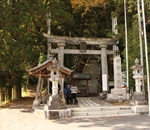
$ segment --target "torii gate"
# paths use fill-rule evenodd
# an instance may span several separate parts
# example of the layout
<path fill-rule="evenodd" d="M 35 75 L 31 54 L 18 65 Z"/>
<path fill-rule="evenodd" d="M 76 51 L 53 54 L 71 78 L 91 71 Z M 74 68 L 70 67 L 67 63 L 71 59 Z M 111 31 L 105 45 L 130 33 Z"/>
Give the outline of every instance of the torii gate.
<path fill-rule="evenodd" d="M 44 33 L 43 32 L 44 37 L 46 37 L 49 44 L 49 45 L 48 49 L 52 52 L 50 53 L 58 53 L 58 60 L 61 65 L 65 64 L 64 63 L 64 54 L 87 54 L 91 55 L 92 54 L 101 55 L 102 81 L 102 89 L 105 96 L 106 93 L 107 95 L 108 100 L 118 100 L 118 95 L 122 95 L 123 99 L 126 100 L 126 90 L 122 88 L 121 66 L 121 60 L 119 52 L 118 54 L 119 49 L 117 45 L 119 42 L 115 37 L 113 38 L 89 38 L 71 37 L 55 36 Z M 113 55 L 114 61 L 114 89 L 111 90 L 111 94 L 108 94 L 107 93 L 109 89 L 108 84 L 109 83 L 108 78 L 108 68 L 107 59 L 107 55 Z M 79 45 L 81 46 L 82 42 L 83 44 L 92 45 L 98 45 L 100 49 L 101 50 L 86 50 L 86 48 L 84 48 L 84 51 L 80 50 L 72 49 L 64 49 L 64 48 L 66 44 Z M 58 48 L 54 49 L 51 48 L 51 43 L 57 44 Z M 107 49 L 108 45 L 111 45 L 113 49 L 111 50 L 109 50 Z"/>
<path fill-rule="evenodd" d="M 60 64 L 63 65 L 64 63 L 64 54 L 82 54 L 97 55 L 101 55 L 101 59 L 102 77 L 102 81 L 104 81 L 106 82 L 102 84 L 102 88 L 103 92 L 107 92 L 108 90 L 108 70 L 107 59 L 107 55 L 114 55 L 115 51 L 113 49 L 111 50 L 107 50 L 108 45 L 112 45 L 111 46 L 115 45 L 118 41 L 116 38 L 86 38 L 74 37 L 76 38 L 71 37 L 55 36 L 44 33 L 43 35 L 47 38 L 48 43 L 52 43 L 57 44 L 58 48 L 54 49 L 53 49 L 49 46 L 51 53 L 58 53 L 58 59 Z M 88 45 L 98 45 L 100 49 L 101 50 L 88 50 L 82 51 L 74 49 L 64 49 L 65 45 L 68 44 L 77 45 L 81 45 L 79 44 L 84 43 Z"/>

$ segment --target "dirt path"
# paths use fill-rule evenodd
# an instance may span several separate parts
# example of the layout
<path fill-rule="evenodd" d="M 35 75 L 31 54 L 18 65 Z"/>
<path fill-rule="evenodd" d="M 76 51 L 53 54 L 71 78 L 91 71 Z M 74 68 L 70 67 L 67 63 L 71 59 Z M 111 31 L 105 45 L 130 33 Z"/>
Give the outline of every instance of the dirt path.
<path fill-rule="evenodd" d="M 32 107 L 33 100 L 35 99 L 35 89 L 34 91 L 35 87 L 30 87 L 28 96 L 24 97 L 23 97 L 20 99 L 14 100 L 2 106 L 0 106 L 0 110 L 4 108 L 8 108 L 13 109 L 17 108 L 18 109 L 31 109 Z"/>

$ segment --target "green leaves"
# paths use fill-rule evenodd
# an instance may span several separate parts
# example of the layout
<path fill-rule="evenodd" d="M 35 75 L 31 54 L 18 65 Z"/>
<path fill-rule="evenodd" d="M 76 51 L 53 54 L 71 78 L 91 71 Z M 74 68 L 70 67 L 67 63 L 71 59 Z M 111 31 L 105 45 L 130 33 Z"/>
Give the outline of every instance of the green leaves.
<path fill-rule="evenodd" d="M 67 0 L 63 1 L 59 0 L 38 0 L 36 1 L 32 0 L 10 1 L 9 5 L 6 1 L 2 0 L 0 2 L 0 66 L 0 70 L 4 72 L 11 74 L 15 82 L 18 78 L 18 72 L 24 72 L 28 69 L 33 67 L 37 65 L 40 54 L 47 55 L 47 43 L 46 38 L 43 37 L 42 33 L 47 31 L 47 25 L 46 23 L 47 19 L 46 14 L 51 13 L 50 19 L 51 21 L 51 34 L 59 36 L 85 37 L 89 37 L 104 38 L 112 36 L 112 28 L 111 15 L 113 10 L 113 16 L 116 16 L 118 19 L 118 24 L 117 26 L 119 34 L 117 36 L 120 40 L 119 45 L 121 54 L 123 61 L 124 67 L 126 62 L 125 57 L 125 46 L 124 13 L 124 2 L 121 0 L 106 0 L 108 1 L 100 0 L 92 0 L 94 1 L 86 0 Z M 133 0 L 127 0 L 127 18 L 128 32 L 129 54 L 129 66 L 133 64 L 136 57 L 140 57 L 139 51 L 138 28 L 136 2 Z M 80 56 L 73 56 L 65 55 L 65 66 L 72 69 L 78 69 L 80 65 L 75 64 L 77 61 L 84 60 L 84 57 Z M 148 3 L 144 5 L 146 5 L 146 18 L 149 19 L 150 15 L 149 11 L 150 7 Z M 22 73 L 21 77 L 23 76 L 28 73 Z M 146 29 L 149 29 L 148 25 Z M 148 38 L 148 43 L 150 41 Z M 145 2 L 149 2 L 148 0 Z M 41 62 L 45 60 L 41 60 Z"/>
<path fill-rule="evenodd" d="M 45 32 L 46 24 L 45 25 L 46 18 L 45 14 L 46 12 L 45 8 L 42 2 L 39 1 L 35 3 L 31 1 L 32 2 L 26 1 L 21 1 L 19 2 L 12 3 L 7 5 L 4 1 L 0 3 L 1 9 L 0 16 L 1 14 L 0 21 L 0 45 L 1 43 L 0 50 L 0 67 L 1 71 L 10 73 L 12 75 L 11 77 L 17 84 L 17 80 L 20 81 L 24 75 L 28 75 L 28 71 L 27 73 L 26 70 L 36 65 L 37 65 L 38 61 L 39 53 L 42 51 L 46 51 L 46 47 L 44 42 L 47 40 L 42 36 L 42 32 Z M 23 72 L 19 77 L 18 75 L 18 74 L 23 71 Z M 38 5 L 42 6 L 40 7 L 40 9 Z"/>

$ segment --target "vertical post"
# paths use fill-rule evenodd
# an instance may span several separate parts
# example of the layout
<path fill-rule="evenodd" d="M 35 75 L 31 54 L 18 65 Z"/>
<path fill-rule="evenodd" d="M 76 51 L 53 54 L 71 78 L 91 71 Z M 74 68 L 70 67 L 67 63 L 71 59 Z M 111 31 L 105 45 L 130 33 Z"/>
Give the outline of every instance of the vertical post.
<path fill-rule="evenodd" d="M 140 54 L 141 66 L 145 65 L 143 63 L 143 52 L 142 39 L 142 34 L 141 23 L 141 19 L 140 6 L 140 0 L 137 0 L 138 16 L 138 20 L 139 28 L 139 35 L 140 49 Z M 144 82 L 144 67 L 142 70 L 142 90 L 145 95 Z"/>
<path fill-rule="evenodd" d="M 124 8 L 125 22 L 125 36 L 126 50 L 126 71 L 127 85 L 127 100 L 129 100 L 129 76 L 128 73 L 129 75 L 128 67 L 129 69 L 128 64 L 128 45 L 127 32 L 127 25 L 126 12 L 126 0 L 124 0 Z"/>
<path fill-rule="evenodd" d="M 62 96 L 62 100 L 65 102 L 64 89 L 64 78 L 61 78 L 61 84 Z"/>
<path fill-rule="evenodd" d="M 102 81 L 103 85 L 102 83 L 103 91 L 104 92 L 108 92 L 108 73 L 107 58 L 107 52 L 106 47 L 107 49 L 107 44 L 106 43 L 102 43 L 100 44 L 101 50 L 101 61 L 102 75 L 102 79 L 103 83 Z"/>
<path fill-rule="evenodd" d="M 147 82 L 148 96 L 149 110 L 149 117 L 150 115 L 150 94 L 149 96 L 150 92 L 150 87 L 149 89 L 150 85 L 149 87 L 150 82 L 149 84 L 150 80 L 149 82 L 149 69 L 148 56 L 148 51 L 147 44 L 146 31 L 145 21 L 145 17 L 144 4 L 144 0 L 142 0 L 142 11 L 143 21 L 144 31 L 144 35 L 145 49 L 146 60 L 146 64 L 147 78 Z"/>
<path fill-rule="evenodd" d="M 40 89 L 42 77 L 39 77 L 38 82 L 37 88 L 36 89 L 36 93 L 35 100 L 38 100 L 39 89 Z"/>
<path fill-rule="evenodd" d="M 1 99 L 2 95 L 2 89 L 0 87 L 0 105 L 2 105 L 2 97 Z"/>
<path fill-rule="evenodd" d="M 89 97 L 89 91 L 88 80 L 86 80 L 87 88 L 87 94 Z"/>
<path fill-rule="evenodd" d="M 47 32 L 50 36 L 51 30 L 51 19 L 48 17 L 51 17 L 51 11 L 48 15 L 47 13 L 47 30 L 48 28 Z M 51 44 L 47 42 L 47 59 L 49 59 L 49 49 L 51 49 Z M 50 91 L 49 92 L 50 88 L 49 83 L 49 79 L 48 77 L 47 81 L 48 95 Z"/>
<path fill-rule="evenodd" d="M 64 49 L 65 43 L 57 43 L 58 49 L 58 61 L 60 65 L 63 65 L 64 63 Z"/>
<path fill-rule="evenodd" d="M 35 106 L 36 108 L 39 104 L 38 97 L 39 91 L 41 84 L 42 77 L 40 76 L 38 80 L 38 84 L 36 89 L 36 93 L 35 100 L 34 99 L 32 106 L 32 108 L 33 110 Z"/>
<path fill-rule="evenodd" d="M 47 13 L 47 28 L 48 26 L 47 30 L 48 29 L 47 33 L 50 35 L 51 31 L 51 19 L 48 17 L 51 17 L 51 11 L 48 15 Z"/>
<path fill-rule="evenodd" d="M 41 100 L 42 98 L 42 92 L 44 81 L 43 77 L 41 80 L 40 91 L 40 96 L 39 96 Z"/>
<path fill-rule="evenodd" d="M 58 49 L 58 59 L 59 65 L 62 65 L 63 67 L 64 63 L 64 49 L 65 43 L 57 43 Z M 64 78 L 61 78 L 61 83 L 62 97 L 63 102 L 64 100 Z"/>

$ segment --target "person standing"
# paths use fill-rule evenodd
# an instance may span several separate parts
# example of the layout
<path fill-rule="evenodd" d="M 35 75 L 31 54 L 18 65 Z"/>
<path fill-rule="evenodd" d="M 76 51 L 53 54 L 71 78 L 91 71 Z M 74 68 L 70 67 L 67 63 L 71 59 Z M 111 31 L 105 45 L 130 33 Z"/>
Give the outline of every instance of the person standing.
<path fill-rule="evenodd" d="M 70 85 L 67 85 L 66 91 L 67 90 L 66 100 L 67 104 L 71 104 L 72 100 L 71 98 L 72 98 L 70 87 Z"/>
<path fill-rule="evenodd" d="M 65 101 L 66 104 L 67 94 L 67 90 L 65 85 L 63 89 L 64 91 L 63 95 L 64 93 L 64 98 L 62 96 L 63 101 L 64 99 Z"/>
<path fill-rule="evenodd" d="M 71 103 L 77 104 L 78 102 L 78 100 L 76 98 L 78 90 L 78 87 L 77 87 L 75 82 L 72 83 L 74 84 L 72 84 L 70 89 L 71 91 L 72 98 L 71 99 Z"/>

